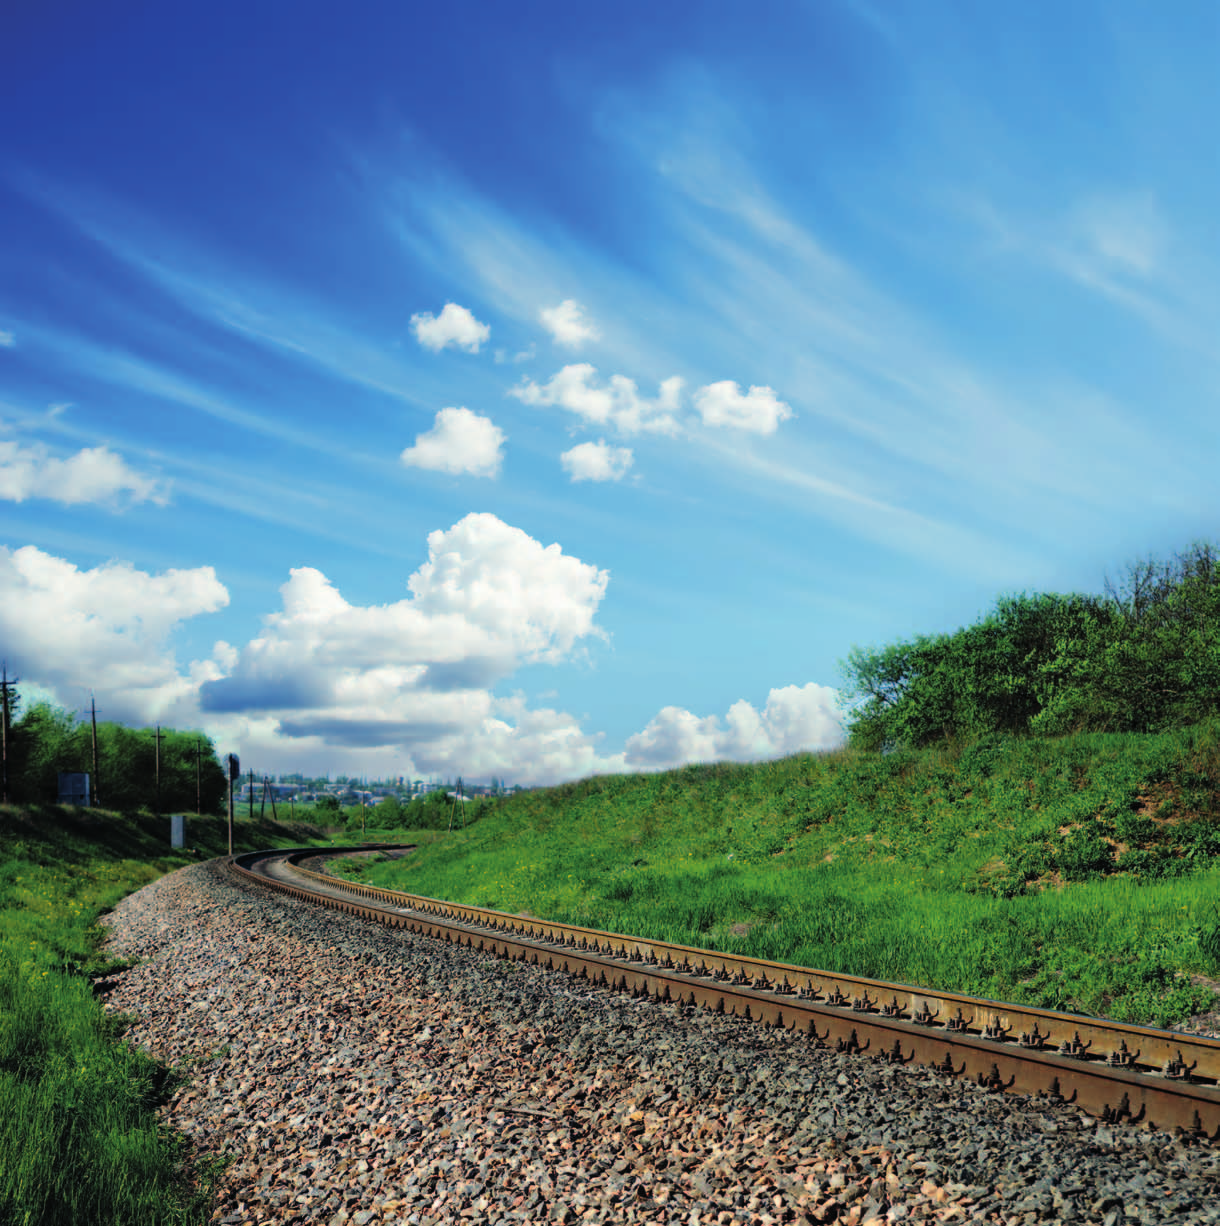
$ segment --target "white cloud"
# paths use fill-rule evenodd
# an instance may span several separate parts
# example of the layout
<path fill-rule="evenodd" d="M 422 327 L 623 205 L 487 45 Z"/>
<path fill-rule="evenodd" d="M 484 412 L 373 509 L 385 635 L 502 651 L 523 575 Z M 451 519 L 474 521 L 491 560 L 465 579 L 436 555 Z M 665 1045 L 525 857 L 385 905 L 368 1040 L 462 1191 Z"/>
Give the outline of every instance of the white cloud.
<path fill-rule="evenodd" d="M 82 692 L 90 687 L 106 697 L 107 718 L 153 720 L 191 696 L 200 681 L 221 675 L 219 667 L 211 661 L 193 662 L 183 676 L 167 643 L 176 625 L 189 618 L 221 609 L 230 601 L 212 566 L 150 574 L 123 562 L 108 562 L 87 571 L 29 545 L 12 551 L 0 546 L 0 636 L 11 669 L 30 682 L 52 690 L 71 707 Z"/>
<path fill-rule="evenodd" d="M 488 513 L 471 513 L 449 529 L 428 535 L 429 558 L 408 580 L 409 598 L 385 606 L 362 607 L 349 604 L 322 573 L 312 568 L 294 569 L 281 590 L 284 611 L 266 616 L 264 631 L 244 647 L 229 677 L 205 688 L 201 701 L 207 711 L 277 712 L 288 735 L 317 735 L 341 744 L 416 744 L 433 741 L 484 717 L 491 703 L 490 688 L 526 662 L 556 663 L 573 655 L 581 639 L 604 634 L 593 620 L 608 583 L 608 573 L 564 554 L 558 544 L 546 546 Z"/>
<path fill-rule="evenodd" d="M 0 331 L 0 348 L 12 348 L 15 344 L 15 335 L 9 331 Z"/>
<path fill-rule="evenodd" d="M 594 621 L 609 575 L 487 514 L 470 514 L 449 529 L 428 536 L 429 558 L 409 579 L 409 598 L 385 606 L 350 605 L 319 570 L 296 568 L 282 588 L 283 610 L 265 617 L 262 632 L 240 649 L 217 641 L 210 658 L 179 667 L 168 644 L 175 627 L 185 619 L 226 606 L 229 595 L 210 567 L 151 575 L 117 561 L 85 571 L 35 548 L 0 549 L 0 637 L 12 672 L 74 710 L 92 688 L 106 719 L 201 728 L 263 769 L 359 769 L 381 774 L 438 771 L 476 777 L 503 773 L 523 782 L 551 783 L 601 770 L 622 769 L 621 758 L 602 759 L 572 716 L 554 710 L 528 711 L 523 700 L 495 698 L 490 688 L 524 662 L 557 662 L 580 655 L 582 640 L 606 636 Z"/>
<path fill-rule="evenodd" d="M 490 326 L 479 322 L 467 308 L 451 302 L 445 305 L 439 317 L 435 317 L 430 313 L 416 313 L 411 318 L 411 325 L 420 344 L 436 353 L 449 345 L 473 353 L 477 353 L 481 344 L 490 337 Z"/>
<path fill-rule="evenodd" d="M 543 386 L 527 378 L 507 393 L 528 405 L 562 407 L 592 425 L 612 425 L 624 434 L 649 433 L 676 435 L 681 431 L 676 416 L 682 384 L 681 378 L 674 376 L 661 383 L 658 397 L 653 401 L 640 396 L 633 380 L 621 375 L 611 376 L 607 387 L 595 386 L 596 368 L 586 362 L 565 366 Z"/>
<path fill-rule="evenodd" d="M 407 599 L 381 606 L 354 606 L 315 568 L 295 569 L 281 589 L 282 610 L 267 616 L 260 634 L 239 649 L 218 640 L 209 658 L 178 666 L 168 641 L 181 621 L 225 607 L 229 595 L 210 567 L 149 574 L 119 561 L 84 570 L 32 547 L 0 551 L 0 641 L 25 688 L 39 687 L 72 710 L 92 688 L 107 719 L 201 728 L 263 769 L 355 770 L 378 774 L 460 773 L 471 779 L 503 774 L 525 783 L 549 784 L 599 773 L 663 769 L 699 760 L 755 760 L 842 743 L 835 690 L 813 684 L 773 689 L 761 714 L 745 701 L 734 703 L 723 721 L 667 706 L 617 754 L 602 751 L 603 734 L 586 732 L 577 718 L 557 708 L 529 709 L 522 694 L 497 698 L 492 688 L 523 664 L 571 660 L 588 638 L 605 635 L 594 621 L 609 575 L 487 514 L 472 514 L 428 538 L 429 558 L 409 579 Z"/>
<path fill-rule="evenodd" d="M 706 425 L 732 427 L 762 434 L 774 433 L 780 422 L 794 416 L 790 406 L 778 399 L 770 387 L 751 386 L 748 394 L 741 393 L 736 382 L 725 380 L 700 388 L 693 396 L 695 406 Z"/>
<path fill-rule="evenodd" d="M 662 709 L 643 731 L 626 739 L 624 758 L 628 768 L 666 769 L 692 762 L 728 760 L 743 761 L 766 760 L 798 752 L 832 748 L 844 742 L 837 690 L 810 682 L 802 687 L 792 685 L 770 691 L 765 709 L 761 713 L 743 699 L 730 706 L 722 728 L 719 716 L 697 717 L 688 710 L 672 706 Z"/>
<path fill-rule="evenodd" d="M 1151 195 L 1092 197 L 1077 206 L 1073 225 L 1078 237 L 1086 249 L 1117 270 L 1145 277 L 1151 276 L 1162 262 L 1169 240 L 1169 231 Z"/>
<path fill-rule="evenodd" d="M 584 309 L 576 300 L 566 299 L 556 307 L 542 309 L 539 316 L 542 323 L 552 335 L 554 342 L 568 347 L 578 347 L 587 340 L 597 339 L 600 334 L 590 321 L 585 318 Z"/>
<path fill-rule="evenodd" d="M 166 491 L 159 481 L 135 471 L 121 457 L 104 446 L 84 449 L 64 459 L 53 456 L 41 445 L 23 447 L 17 441 L 0 441 L 0 499 L 19 502 L 29 498 L 45 498 L 68 505 L 113 502 L 123 493 L 134 503 L 150 501 L 163 506 L 169 501 Z"/>
<path fill-rule="evenodd" d="M 464 407 L 442 409 L 436 414 L 434 428 L 416 437 L 415 445 L 401 452 L 400 459 L 404 465 L 455 474 L 466 473 L 477 476 L 496 477 L 501 465 L 504 434 L 489 418 L 480 416 Z"/>
<path fill-rule="evenodd" d="M 527 349 L 518 352 L 510 357 L 506 349 L 498 349 L 494 351 L 494 359 L 497 364 L 504 364 L 509 362 L 516 364 L 533 360 L 536 355 L 536 345 L 532 343 Z"/>
<path fill-rule="evenodd" d="M 596 443 L 588 442 L 577 445 L 561 455 L 561 463 L 573 482 L 586 480 L 600 482 L 621 480 L 633 464 L 633 452 L 628 448 L 609 446 L 600 438 Z"/>
<path fill-rule="evenodd" d="M 506 773 L 521 781 L 552 782 L 609 766 L 596 757 L 592 742 L 568 715 L 550 711 L 528 712 L 522 703 L 493 697 L 492 688 L 525 662 L 556 663 L 580 653 L 582 640 L 605 635 L 593 620 L 608 583 L 608 573 L 544 544 L 487 513 L 467 515 L 450 529 L 429 534 L 429 557 L 408 580 L 409 597 L 381 607 L 349 604 L 319 570 L 296 568 L 281 589 L 283 611 L 266 616 L 261 634 L 244 646 L 225 677 L 201 688 L 204 718 L 224 720 L 279 761 L 298 760 L 301 747 L 313 747 L 313 760 L 378 762 L 395 771 L 462 773 L 470 778 Z"/>

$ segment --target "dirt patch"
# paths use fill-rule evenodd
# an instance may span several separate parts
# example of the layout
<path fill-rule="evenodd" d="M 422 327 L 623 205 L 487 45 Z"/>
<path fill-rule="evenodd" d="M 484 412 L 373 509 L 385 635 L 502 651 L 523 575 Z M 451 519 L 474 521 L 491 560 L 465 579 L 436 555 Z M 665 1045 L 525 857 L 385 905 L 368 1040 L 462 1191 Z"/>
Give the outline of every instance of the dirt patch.
<path fill-rule="evenodd" d="M 1045 874 L 1027 883 L 1031 887 L 1041 890 L 1048 889 L 1062 890 L 1066 887 L 1067 883 L 1058 871 L 1054 871 Z"/>
<path fill-rule="evenodd" d="M 754 925 L 749 923 L 740 922 L 732 925 L 729 929 L 731 935 L 739 937 L 744 937 L 748 936 Z"/>

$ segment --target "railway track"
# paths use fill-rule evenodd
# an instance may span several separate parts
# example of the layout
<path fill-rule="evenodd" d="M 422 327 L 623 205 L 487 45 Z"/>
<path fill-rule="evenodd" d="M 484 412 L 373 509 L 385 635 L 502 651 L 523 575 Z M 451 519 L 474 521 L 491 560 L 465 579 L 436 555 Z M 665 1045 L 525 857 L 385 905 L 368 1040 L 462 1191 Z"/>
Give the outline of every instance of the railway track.
<path fill-rule="evenodd" d="M 1212 1141 L 1220 1140 L 1220 1040 L 828 972 L 535 919 L 383 889 L 304 869 L 299 862 L 323 854 L 311 848 L 258 852 L 232 857 L 226 862 L 234 875 L 289 896 L 511 959 L 554 968 L 608 989 L 704 1007 L 767 1024 L 794 1028 L 838 1052 L 873 1055 L 897 1064 L 921 1063 L 999 1091 L 1048 1095 L 1052 1100 L 1070 1103 L 1108 1123 L 1134 1123 Z M 384 849 L 400 845 L 366 845 L 326 851 L 327 855 Z"/>

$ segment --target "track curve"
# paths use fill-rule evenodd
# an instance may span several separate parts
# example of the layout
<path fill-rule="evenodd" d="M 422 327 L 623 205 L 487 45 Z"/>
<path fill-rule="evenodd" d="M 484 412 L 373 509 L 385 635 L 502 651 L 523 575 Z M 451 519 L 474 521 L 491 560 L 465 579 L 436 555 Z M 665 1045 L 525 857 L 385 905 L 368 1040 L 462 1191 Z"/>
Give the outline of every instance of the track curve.
<path fill-rule="evenodd" d="M 269 850 L 226 858 L 224 863 L 235 876 L 299 899 L 512 959 L 548 966 L 610 989 L 692 1004 L 807 1033 L 811 1040 L 851 1054 L 868 1053 L 901 1064 L 916 1061 L 1002 1091 L 1046 1094 L 1110 1122 L 1129 1122 L 1215 1141 L 1220 1139 L 1220 1040 L 846 975 L 551 922 L 374 887 L 301 868 L 302 859 L 410 847 L 403 844 L 366 844 L 348 847 Z"/>

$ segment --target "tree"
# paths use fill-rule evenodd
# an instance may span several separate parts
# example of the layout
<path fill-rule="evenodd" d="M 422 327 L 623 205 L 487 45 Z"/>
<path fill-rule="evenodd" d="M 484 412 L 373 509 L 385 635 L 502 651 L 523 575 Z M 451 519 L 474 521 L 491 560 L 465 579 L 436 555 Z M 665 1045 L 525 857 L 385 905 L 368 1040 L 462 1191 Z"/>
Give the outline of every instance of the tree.
<path fill-rule="evenodd" d="M 854 648 L 841 666 L 847 679 L 842 691 L 848 705 L 857 704 L 849 717 L 849 743 L 866 750 L 926 745 L 943 737 L 997 733 L 1054 735 L 1074 731 L 1157 731 L 1195 722 L 1220 710 L 1220 550 L 1198 543 L 1174 564 L 1137 563 L 1121 591 L 1107 579 L 1105 596 L 1052 594 L 1004 596 L 980 622 L 951 634 L 927 636 L 877 649 Z"/>
<path fill-rule="evenodd" d="M 9 769 L 10 781 L 10 796 L 19 803 L 54 803 L 58 795 L 58 772 L 86 770 L 83 744 L 74 744 L 75 721 L 71 714 L 47 702 L 39 702 L 32 705 L 13 727 Z"/>
<path fill-rule="evenodd" d="M 402 807 L 397 797 L 391 795 L 384 798 L 375 806 L 373 812 L 374 824 L 380 828 L 387 829 L 399 826 L 402 819 Z"/>
<path fill-rule="evenodd" d="M 58 772 L 88 772 L 92 771 L 91 728 L 67 711 L 48 703 L 33 704 L 14 729 L 14 759 L 10 773 L 14 798 L 27 803 L 53 803 L 58 795 Z M 197 753 L 200 807 L 204 813 L 222 812 L 227 796 L 227 779 L 211 740 L 200 733 L 165 729 L 161 746 L 161 795 L 163 811 L 196 809 Z M 156 753 L 152 730 L 134 730 L 112 722 L 98 724 L 98 769 L 106 782 L 105 799 L 109 808 L 133 811 L 154 804 Z"/>

